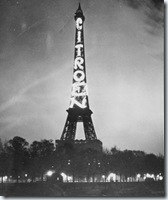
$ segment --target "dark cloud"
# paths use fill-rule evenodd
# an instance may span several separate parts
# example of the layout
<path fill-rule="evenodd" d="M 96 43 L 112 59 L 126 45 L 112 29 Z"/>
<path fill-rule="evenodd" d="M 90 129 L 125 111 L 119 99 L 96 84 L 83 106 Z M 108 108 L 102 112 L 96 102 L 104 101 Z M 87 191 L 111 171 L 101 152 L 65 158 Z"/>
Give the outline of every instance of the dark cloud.
<path fill-rule="evenodd" d="M 159 10 L 162 10 L 163 9 L 164 1 L 162 0 L 147 0 L 149 1 L 143 0 L 125 0 L 126 3 L 131 7 L 135 9 L 136 9 L 140 8 L 144 6 L 149 6 L 149 4 L 152 9 L 153 7 Z"/>
<path fill-rule="evenodd" d="M 135 0 L 137 1 L 133 0 L 126 0 L 125 2 L 131 7 L 135 9 L 136 9 L 140 8 L 142 4 L 142 0 Z"/>
<path fill-rule="evenodd" d="M 164 1 L 165 0 L 151 0 L 151 4 L 152 2 L 153 4 L 157 9 L 162 10 L 163 9 Z"/>
<path fill-rule="evenodd" d="M 159 1 L 153 0 L 149 3 L 151 4 L 147 4 L 147 9 L 145 9 L 146 18 L 145 21 L 148 26 L 146 29 L 148 32 L 149 33 L 153 35 L 156 35 L 161 33 L 164 26 L 164 4 L 162 2 L 164 1 L 157 0 Z"/>
<path fill-rule="evenodd" d="M 146 31 L 151 34 L 153 35 L 157 35 L 160 31 L 160 29 L 162 29 L 164 25 L 164 1 L 162 0 L 147 0 L 149 1 L 143 0 L 125 0 L 126 4 L 132 8 L 144 13 L 145 15 L 144 21 L 148 27 L 146 27 Z"/>

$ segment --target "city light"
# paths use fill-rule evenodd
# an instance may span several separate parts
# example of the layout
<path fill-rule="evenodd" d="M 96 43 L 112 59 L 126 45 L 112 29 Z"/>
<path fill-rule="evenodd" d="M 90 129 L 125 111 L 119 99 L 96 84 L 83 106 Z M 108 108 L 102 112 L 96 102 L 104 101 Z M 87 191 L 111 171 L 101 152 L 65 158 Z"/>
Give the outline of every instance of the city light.
<path fill-rule="evenodd" d="M 50 170 L 45 174 L 48 176 L 52 176 L 54 172 Z"/>
<path fill-rule="evenodd" d="M 72 182 L 73 181 L 73 177 L 71 176 L 66 175 L 63 171 L 61 174 L 61 175 L 63 178 L 63 182 Z"/>
<path fill-rule="evenodd" d="M 156 180 L 161 180 L 159 181 L 163 180 L 163 177 L 160 172 L 156 177 Z"/>
<path fill-rule="evenodd" d="M 112 181 L 116 182 L 116 174 L 114 173 L 110 173 L 107 177 L 107 182 L 112 182 Z"/>
<path fill-rule="evenodd" d="M 139 174 L 137 174 L 137 178 L 140 178 L 141 175 Z"/>
<path fill-rule="evenodd" d="M 154 174 L 152 174 L 146 173 L 148 174 L 144 174 L 144 180 L 148 179 L 146 178 L 150 178 L 154 180 L 155 180 L 155 178 Z"/>

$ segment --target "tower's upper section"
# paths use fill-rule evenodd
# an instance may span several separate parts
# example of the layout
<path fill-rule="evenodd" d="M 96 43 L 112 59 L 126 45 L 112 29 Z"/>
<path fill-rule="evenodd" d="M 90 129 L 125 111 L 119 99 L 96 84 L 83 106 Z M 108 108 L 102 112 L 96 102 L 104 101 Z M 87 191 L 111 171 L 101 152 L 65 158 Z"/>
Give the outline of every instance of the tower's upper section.
<path fill-rule="evenodd" d="M 83 25 L 85 18 L 81 9 L 80 3 L 79 6 L 75 14 L 74 18 L 76 22 L 75 44 L 74 56 L 73 75 L 73 79 L 71 97 L 70 104 L 69 108 L 79 109 L 81 110 L 82 109 L 89 108 L 88 97 L 86 79 L 85 59 L 84 42 L 84 38 Z"/>
<path fill-rule="evenodd" d="M 80 4 L 79 2 L 79 6 L 76 12 L 74 17 L 75 21 L 76 21 L 78 17 L 82 18 L 82 19 L 84 23 L 85 18 L 83 14 L 83 12 L 81 8 Z"/>

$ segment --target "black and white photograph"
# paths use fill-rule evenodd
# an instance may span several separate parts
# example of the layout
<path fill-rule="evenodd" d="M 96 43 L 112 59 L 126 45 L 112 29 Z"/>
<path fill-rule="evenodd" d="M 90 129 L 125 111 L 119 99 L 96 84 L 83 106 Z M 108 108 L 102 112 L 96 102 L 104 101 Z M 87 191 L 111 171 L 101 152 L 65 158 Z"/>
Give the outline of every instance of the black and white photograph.
<path fill-rule="evenodd" d="M 7 197 L 24 197 L 28 198 L 45 197 L 71 197 L 98 197 L 102 198 L 109 197 L 139 197 L 162 198 L 166 196 L 165 150 L 166 146 L 165 139 L 165 85 L 166 81 L 165 56 L 165 10 L 166 6 L 163 0 L 0 0 L 0 196 Z"/>

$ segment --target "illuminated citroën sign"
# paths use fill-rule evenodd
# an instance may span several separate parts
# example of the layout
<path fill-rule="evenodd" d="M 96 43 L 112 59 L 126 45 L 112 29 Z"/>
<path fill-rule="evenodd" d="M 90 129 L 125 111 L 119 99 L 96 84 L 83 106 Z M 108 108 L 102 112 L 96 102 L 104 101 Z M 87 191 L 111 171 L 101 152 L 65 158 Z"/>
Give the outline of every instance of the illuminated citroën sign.
<path fill-rule="evenodd" d="M 56 140 L 57 146 L 63 146 L 68 143 L 69 144 L 79 145 L 81 148 L 81 141 L 83 141 L 82 144 L 90 148 L 94 147 L 94 149 L 97 149 L 101 151 L 102 147 L 102 142 L 99 140 L 97 138 L 91 117 L 92 112 L 89 107 L 87 87 L 86 78 L 85 57 L 84 44 L 84 38 L 83 27 L 85 19 L 85 18 L 81 9 L 80 4 L 75 14 L 74 18 L 76 23 L 75 46 L 74 53 L 73 76 L 72 88 L 70 102 L 69 109 L 67 110 L 68 114 L 64 128 L 60 140 Z M 77 139 L 76 141 L 75 139 L 77 123 L 79 122 L 83 122 L 84 133 L 85 135 L 85 140 L 80 140 L 79 144 Z"/>
<path fill-rule="evenodd" d="M 76 24 L 76 29 L 75 48 L 75 56 L 74 54 L 75 60 L 74 58 L 73 79 L 72 90 L 70 104 L 69 108 L 75 108 L 76 106 L 83 109 L 87 107 L 88 107 L 88 99 L 87 94 L 88 96 L 87 90 L 86 79 L 85 64 L 84 45 L 83 28 L 84 18 L 85 17 L 81 15 L 81 12 L 79 16 L 80 7 L 78 10 L 78 16 L 76 12 L 75 18 Z"/>

